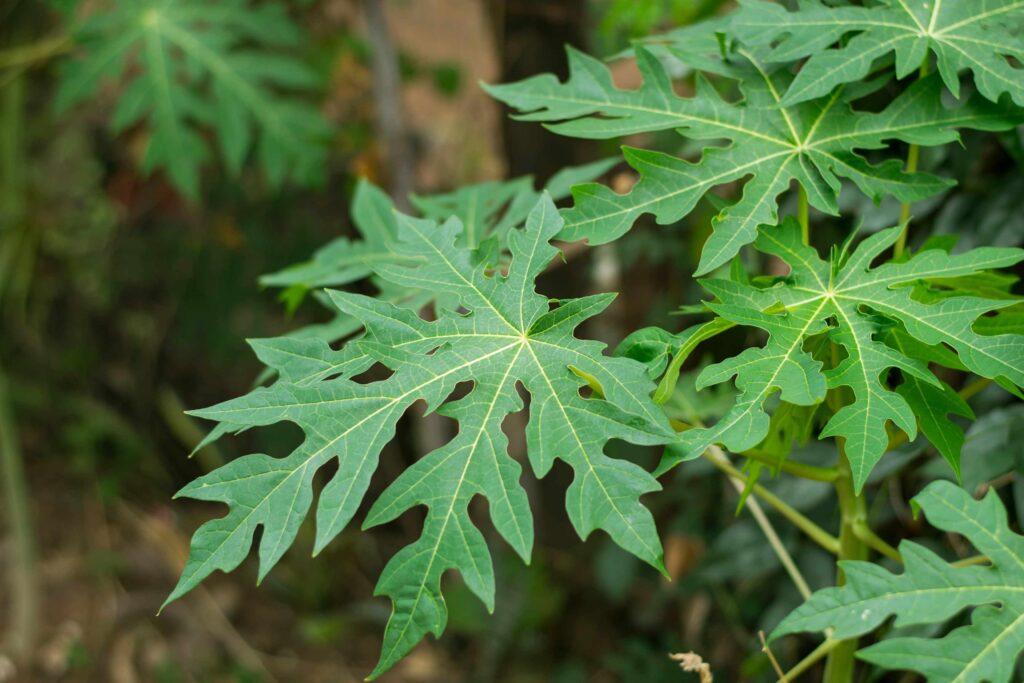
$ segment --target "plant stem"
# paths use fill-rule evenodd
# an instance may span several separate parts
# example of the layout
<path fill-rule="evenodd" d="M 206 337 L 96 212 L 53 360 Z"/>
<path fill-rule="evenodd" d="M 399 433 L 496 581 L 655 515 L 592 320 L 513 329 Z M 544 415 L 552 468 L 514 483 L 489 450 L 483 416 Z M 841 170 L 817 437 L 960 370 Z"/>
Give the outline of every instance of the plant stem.
<path fill-rule="evenodd" d="M 37 634 L 39 605 L 35 542 L 31 519 L 23 461 L 14 420 L 10 410 L 5 378 L 0 372 L 0 472 L 2 476 L 6 511 L 13 540 L 13 547 L 9 559 L 9 573 L 12 608 L 10 631 L 6 639 L 6 646 L 17 662 L 28 657 Z"/>
<path fill-rule="evenodd" d="M 763 631 L 759 631 L 758 635 L 762 646 L 762 652 L 764 652 L 768 658 L 771 665 L 779 677 L 780 683 L 789 683 L 786 673 L 782 669 L 770 648 L 767 642 Z"/>
<path fill-rule="evenodd" d="M 790 681 L 803 674 L 815 664 L 838 647 L 843 641 L 827 639 L 806 657 L 790 669 L 786 674 L 786 678 Z"/>
<path fill-rule="evenodd" d="M 839 476 L 835 483 L 840 511 L 839 560 L 868 560 L 869 549 L 858 533 L 858 527 L 867 527 L 867 514 L 865 497 L 854 492 L 852 469 L 840 443 Z M 855 656 L 859 643 L 855 638 L 842 641 L 829 653 L 825 668 L 824 683 L 849 683 L 853 680 Z M 840 569 L 837 578 L 837 585 L 843 585 L 846 581 Z"/>
<path fill-rule="evenodd" d="M 902 227 L 900 234 L 894 246 L 894 250 L 893 254 L 894 258 L 899 258 L 905 250 L 908 234 L 911 206 L 911 202 L 902 202 L 899 217 L 899 223 Z M 908 151 L 905 169 L 906 173 L 914 173 L 918 169 L 920 150 L 918 144 L 910 144 Z"/>
<path fill-rule="evenodd" d="M 858 523 L 854 525 L 854 532 L 858 538 L 868 546 L 883 555 L 893 560 L 902 564 L 903 559 L 899 551 L 875 533 L 866 522 L 862 523 Z"/>
<path fill-rule="evenodd" d="M 950 563 L 951 566 L 959 568 L 969 566 L 986 564 L 992 562 L 986 555 L 975 555 Z"/>
<path fill-rule="evenodd" d="M 899 217 L 899 223 L 901 227 L 901 232 L 894 246 L 893 257 L 898 258 L 902 255 L 905 249 L 908 236 L 911 206 L 911 202 L 902 202 Z M 918 144 L 910 144 L 905 167 L 906 173 L 914 173 L 918 170 L 920 150 Z M 925 77 L 928 73 L 928 59 L 926 55 L 919 71 L 919 78 Z"/>
<path fill-rule="evenodd" d="M 794 475 L 806 479 L 830 483 L 834 482 L 839 474 L 835 468 L 827 468 L 780 459 L 757 449 L 751 449 L 740 454 L 744 457 L 760 462 Z"/>
<path fill-rule="evenodd" d="M 747 504 L 755 520 L 803 598 L 805 601 L 811 597 L 812 591 L 787 550 L 782 543 L 769 519 L 768 519 L 756 498 L 750 496 L 747 500 Z M 722 450 L 716 446 L 712 446 L 705 453 L 705 457 L 717 466 L 728 472 L 725 467 L 734 470 L 728 458 Z M 744 492 L 746 485 L 746 479 L 736 470 L 739 476 L 729 473 L 729 480 L 740 495 Z"/>
<path fill-rule="evenodd" d="M 966 401 L 973 397 L 992 384 L 993 380 L 982 377 L 974 380 L 966 385 L 958 391 L 958 395 L 964 400 Z"/>
<path fill-rule="evenodd" d="M 36 62 L 45 60 L 71 50 L 72 43 L 68 35 L 59 35 L 26 45 L 21 45 L 0 51 L 0 69 L 30 66 Z"/>
<path fill-rule="evenodd" d="M 833 536 L 759 484 L 754 483 L 751 488 L 752 494 L 756 496 L 772 507 L 824 549 L 833 554 L 838 554 L 840 547 L 839 539 Z M 747 476 L 731 464 L 719 448 L 713 447 L 723 457 L 717 458 L 712 452 L 712 448 L 705 452 L 703 456 L 716 467 L 731 477 L 737 479 L 746 486 L 747 482 Z"/>
<path fill-rule="evenodd" d="M 803 185 L 798 185 L 798 219 L 801 229 L 801 235 L 803 244 L 809 244 L 809 205 L 807 193 Z"/>

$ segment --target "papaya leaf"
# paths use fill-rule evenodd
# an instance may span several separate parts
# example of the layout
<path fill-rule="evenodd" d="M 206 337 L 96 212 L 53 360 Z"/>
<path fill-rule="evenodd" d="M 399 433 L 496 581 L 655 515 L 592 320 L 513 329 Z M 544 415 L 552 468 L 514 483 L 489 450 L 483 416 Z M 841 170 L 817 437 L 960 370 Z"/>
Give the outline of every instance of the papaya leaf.
<path fill-rule="evenodd" d="M 742 247 L 755 239 L 759 225 L 778 223 L 778 198 L 795 180 L 806 192 L 811 206 L 837 216 L 840 178 L 846 178 L 875 201 L 890 195 L 905 203 L 921 200 L 948 188 L 953 182 L 925 173 L 907 173 L 896 158 L 873 164 L 857 151 L 882 149 L 893 139 L 921 145 L 940 145 L 959 139 L 956 129 L 1005 130 L 1024 121 L 1020 109 L 976 97 L 952 109 L 941 102 L 942 85 L 937 76 L 918 81 L 877 114 L 852 110 L 851 101 L 862 93 L 838 91 L 812 102 L 788 104 L 781 100 L 793 77 L 784 70 L 769 71 L 756 53 L 744 50 L 731 57 L 723 74 L 738 80 L 745 99 L 739 102 L 726 101 L 706 78 L 698 74 L 693 97 L 677 96 L 665 67 L 647 47 L 637 46 L 634 53 L 644 82 L 636 91 L 616 88 L 607 65 L 569 48 L 569 79 L 563 83 L 548 73 L 511 84 L 486 86 L 489 93 L 520 112 L 520 120 L 545 122 L 552 131 L 568 136 L 603 139 L 668 129 L 695 140 L 729 140 L 728 147 L 707 147 L 698 161 L 690 162 L 664 153 L 624 147 L 625 160 L 639 173 L 639 180 L 626 195 L 599 184 L 584 184 L 573 189 L 574 206 L 564 211 L 566 226 L 560 237 L 567 240 L 588 239 L 591 244 L 605 243 L 624 235 L 642 214 L 653 214 L 660 225 L 672 224 L 686 216 L 711 189 L 746 179 L 740 199 L 720 212 L 713 222 L 713 231 L 703 248 L 697 274 L 706 274 L 732 259 Z"/>
<path fill-rule="evenodd" d="M 328 322 L 305 326 L 291 332 L 286 336 L 307 339 L 319 339 L 332 343 L 362 331 L 361 321 L 340 309 L 318 289 L 324 287 L 339 287 L 371 278 L 378 291 L 377 298 L 416 311 L 433 302 L 444 303 L 444 292 L 406 287 L 373 276 L 375 266 L 386 264 L 409 264 L 423 259 L 402 254 L 396 247 L 398 228 L 394 203 L 385 192 L 368 181 L 360 179 L 353 199 L 351 215 L 353 224 L 362 239 L 336 238 L 317 251 L 310 260 L 261 277 L 260 283 L 265 286 L 283 288 L 280 298 L 292 312 L 310 291 L 334 315 Z M 492 181 L 465 186 L 449 193 L 413 197 L 412 202 L 425 218 L 441 220 L 453 215 L 463 223 L 463 230 L 457 238 L 459 245 L 477 250 L 476 259 L 500 261 L 507 250 L 507 235 L 512 228 L 520 226 L 541 195 L 526 176 L 505 181 Z M 570 186 L 599 177 L 617 162 L 612 158 L 563 169 L 548 181 L 545 189 L 554 201 L 568 196 Z M 270 377 L 274 371 L 266 370 L 263 376 Z"/>
<path fill-rule="evenodd" d="M 429 508 L 421 537 L 390 560 L 380 579 L 376 594 L 390 597 L 393 607 L 375 677 L 386 670 L 428 633 L 440 635 L 448 618 L 440 583 L 443 572 L 453 568 L 490 610 L 494 605 L 494 574 L 486 541 L 469 517 L 468 505 L 477 494 L 487 498 L 494 528 L 527 561 L 533 544 L 533 524 L 518 462 L 510 456 L 501 424 L 506 416 L 523 408 L 518 384 L 530 395 L 526 441 L 528 458 L 536 475 L 543 478 L 559 458 L 576 472 L 565 499 L 569 518 L 582 539 L 599 528 L 625 549 L 662 571 L 662 550 L 651 513 L 639 501 L 640 496 L 661 489 L 655 478 L 637 465 L 605 455 L 604 447 L 611 438 L 652 446 L 675 438 L 666 418 L 649 397 L 654 388 L 641 362 L 603 355 L 601 343 L 575 338 L 574 328 L 606 307 L 614 296 L 603 294 L 560 302 L 556 307 L 533 288 L 535 279 L 559 253 L 550 243 L 563 224 L 546 193 L 531 212 L 524 229 L 511 229 L 507 236 L 512 259 L 505 274 L 478 261 L 463 240 L 462 222 L 397 217 L 396 253 L 410 258 L 409 264 L 376 264 L 375 271 L 386 281 L 409 288 L 447 292 L 458 300 L 458 308 L 436 307 L 437 320 L 427 322 L 414 312 L 358 293 L 330 292 L 335 305 L 364 324 L 366 335 L 334 352 L 321 340 L 283 339 L 255 346 L 263 361 L 277 368 L 279 380 L 248 395 L 193 413 L 238 429 L 291 420 L 304 430 L 306 440 L 285 459 L 259 454 L 242 457 L 186 486 L 178 495 L 229 504 L 228 515 L 202 525 L 193 538 L 189 560 L 168 602 L 184 594 L 215 570 L 232 571 L 248 554 L 256 527 L 264 528 L 258 546 L 261 579 L 289 548 L 313 501 L 312 477 L 328 462 L 336 459 L 338 470 L 320 494 L 316 512 L 316 552 L 322 549 L 349 523 L 366 492 L 382 448 L 393 437 L 398 419 L 418 400 L 460 423 L 457 436 L 404 471 L 377 499 L 364 522 L 364 528 L 387 523 L 416 505 Z M 352 377 L 374 361 L 394 371 L 386 380 L 359 384 Z M 599 385 L 601 398 L 583 398 L 579 390 L 589 381 Z M 458 400 L 446 400 L 460 382 L 472 382 L 472 389 Z"/>
<path fill-rule="evenodd" d="M 401 255 L 395 247 L 398 230 L 394 203 L 386 193 L 363 178 L 358 183 L 352 202 L 352 222 L 361 239 L 337 238 L 318 250 L 310 260 L 261 277 L 260 284 L 271 287 L 310 289 L 341 286 L 367 278 L 373 274 L 373 267 L 380 263 L 407 263 L 411 257 Z M 475 250 L 488 238 L 497 237 L 504 248 L 504 237 L 511 228 L 520 227 L 540 196 L 530 177 L 524 176 L 506 181 L 492 181 L 464 186 L 452 192 L 425 196 L 412 196 L 411 201 L 422 217 L 441 221 L 454 215 L 463 223 L 463 231 L 459 236 L 459 244 Z M 551 178 L 545 188 L 555 201 L 568 196 L 571 185 L 592 180 L 604 173 L 615 163 L 616 159 L 606 159 L 592 163 L 565 169 Z"/>
<path fill-rule="evenodd" d="M 56 100 L 57 109 L 65 109 L 93 95 L 104 81 L 114 78 L 124 84 L 111 124 L 116 132 L 144 121 L 150 133 L 143 160 L 143 170 L 164 169 L 172 182 L 192 200 L 199 196 L 200 167 L 209 159 L 211 150 L 201 131 L 204 127 L 215 131 L 221 156 L 229 172 L 237 175 L 252 154 L 272 186 L 280 186 L 288 177 L 300 183 L 312 183 L 321 177 L 331 128 L 314 106 L 302 98 L 284 94 L 319 90 L 318 75 L 292 55 L 304 38 L 278 2 L 253 6 L 246 0 L 224 0 L 213 4 L 202 0 L 117 0 L 110 10 L 92 15 L 71 30 L 79 56 L 64 62 Z"/>
<path fill-rule="evenodd" d="M 899 549 L 904 561 L 904 572 L 896 575 L 877 565 L 861 561 L 840 561 L 847 584 L 819 591 L 782 621 L 772 634 L 772 640 L 796 632 L 834 629 L 831 638 L 850 639 L 872 631 L 895 614 L 895 627 L 943 623 L 965 609 L 973 608 L 970 624 L 953 629 L 940 638 L 892 637 L 860 650 L 857 657 L 884 668 L 917 671 L 929 681 L 1006 683 L 1015 678 L 1016 662 L 1024 648 L 1024 538 L 1009 529 L 1006 511 L 994 488 L 981 500 L 974 500 L 966 491 L 948 481 L 935 481 L 913 500 L 915 508 L 924 512 L 931 524 L 947 532 L 962 534 L 991 564 L 954 567 L 924 546 L 903 540 Z"/>
<path fill-rule="evenodd" d="M 741 9 L 732 18 L 731 28 L 740 39 L 754 46 L 773 45 L 767 60 L 785 62 L 809 58 L 783 97 L 784 104 L 794 104 L 826 95 L 838 84 L 856 82 L 866 77 L 878 59 L 894 54 L 896 75 L 899 79 L 915 72 L 934 54 L 940 76 L 953 95 L 959 97 L 961 71 L 970 70 L 979 93 L 995 102 L 1006 92 L 1019 105 L 1024 106 L 1024 42 L 1020 39 L 1024 23 L 1024 0 L 925 0 L 917 3 L 904 0 L 881 0 L 877 7 L 828 7 L 815 0 L 805 0 L 798 12 L 789 12 L 781 5 L 760 0 L 743 0 Z"/>
<path fill-rule="evenodd" d="M 955 255 L 937 248 L 919 252 L 906 261 L 873 267 L 871 263 L 898 239 L 899 226 L 871 235 L 844 261 L 837 254 L 830 263 L 820 258 L 813 248 L 802 244 L 798 224 L 790 217 L 778 228 L 762 228 L 754 247 L 784 261 L 792 272 L 772 287 L 763 288 L 727 280 L 704 280 L 703 285 L 717 298 L 707 306 L 723 319 L 768 332 L 768 343 L 706 368 L 698 378 L 698 389 L 734 378 L 741 393 L 733 409 L 712 427 L 686 431 L 662 461 L 661 472 L 683 460 L 696 457 L 717 442 L 738 453 L 758 445 L 768 434 L 770 419 L 763 406 L 768 397 L 778 390 L 783 401 L 803 407 L 823 402 L 827 390 L 845 386 L 852 390 L 853 402 L 841 407 L 826 423 L 820 437 L 842 437 L 858 491 L 888 448 L 886 425 L 891 422 L 915 439 L 919 422 L 905 392 L 891 389 L 886 380 L 892 368 L 940 393 L 944 386 L 928 367 L 933 354 L 919 350 L 945 344 L 961 366 L 985 378 L 1001 378 L 1018 385 L 1024 383 L 1024 336 L 1012 334 L 981 335 L 972 328 L 981 316 L 1015 304 L 1015 299 L 954 295 L 929 304 L 914 299 L 914 283 L 931 278 L 971 276 L 989 269 L 1007 267 L 1024 260 L 1024 249 L 983 247 Z M 811 337 L 826 333 L 847 355 L 828 371 L 805 347 Z M 899 325 L 915 343 L 908 345 L 887 345 L 885 335 Z M 934 404 L 935 420 L 941 411 L 964 414 L 964 407 L 951 401 Z M 960 445 L 938 441 L 945 455 Z M 928 426 L 929 436 L 948 438 Z"/>

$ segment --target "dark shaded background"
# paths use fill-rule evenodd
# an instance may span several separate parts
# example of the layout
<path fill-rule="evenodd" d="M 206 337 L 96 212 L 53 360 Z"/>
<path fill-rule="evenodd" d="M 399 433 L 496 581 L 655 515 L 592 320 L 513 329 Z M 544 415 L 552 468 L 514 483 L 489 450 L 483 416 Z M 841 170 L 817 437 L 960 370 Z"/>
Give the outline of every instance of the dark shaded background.
<path fill-rule="evenodd" d="M 257 276 L 305 259 L 317 246 L 351 230 L 347 209 L 356 178 L 367 177 L 393 190 L 440 191 L 473 181 L 532 173 L 541 182 L 563 166 L 615 154 L 615 146 L 558 138 L 537 125 L 513 122 L 475 86 L 478 80 L 508 81 L 547 71 L 565 75 L 564 43 L 609 55 L 632 35 L 675 25 L 701 3 L 561 0 L 394 0 L 384 3 L 387 36 L 397 48 L 401 69 L 401 138 L 381 139 L 372 57 L 375 41 L 362 3 L 347 0 L 286 3 L 311 36 L 308 56 L 329 82 L 321 107 L 336 128 L 324 188 L 270 192 L 254 173 L 237 183 L 207 168 L 200 203 L 187 202 L 159 173 L 147 177 L 138 171 L 144 128 L 113 137 L 106 123 L 116 92 L 102 92 L 87 105 L 58 116 L 51 107 L 57 55 L 16 70 L 0 68 L 0 215 L 7 217 L 0 235 L 0 447 L 24 461 L 27 506 L 3 509 L 4 533 L 24 519 L 37 549 L 30 570 L 40 597 L 31 614 L 38 626 L 27 659 L 0 658 L 0 681 L 357 681 L 373 668 L 388 610 L 387 600 L 371 597 L 385 560 L 419 531 L 413 513 L 368 535 L 351 528 L 314 561 L 309 527 L 259 589 L 251 562 L 229 576 L 218 575 L 155 618 L 185 561 L 190 533 L 219 509 L 170 497 L 179 487 L 225 460 L 247 452 L 281 453 L 299 438 L 298 430 L 278 426 L 225 441 L 186 459 L 206 428 L 181 413 L 247 392 L 262 369 L 243 339 L 277 335 L 324 317 L 310 300 L 290 315 L 272 292 L 259 290 Z M 651 502 L 663 531 L 672 584 L 597 535 L 582 545 L 571 530 L 561 503 L 569 472 L 559 469 L 532 492 L 539 537 L 532 565 L 525 568 L 502 543 L 493 544 L 499 591 L 493 617 L 451 575 L 447 584 L 451 622 L 442 641 L 426 640 L 382 682 L 696 681 L 666 658 L 667 652 L 696 650 L 713 664 L 717 680 L 774 680 L 756 639 L 798 601 L 755 526 L 734 514 L 735 494 L 704 463 L 694 463 L 671 478 L 669 489 Z M 684 232 L 642 226 L 622 244 L 576 255 L 571 267 L 541 278 L 541 290 L 556 297 L 619 288 L 624 294 L 588 334 L 615 344 L 630 330 L 655 322 L 679 330 L 670 309 L 699 297 L 688 275 L 712 208 L 702 207 Z M 994 140 L 978 138 L 974 155 L 931 160 L 972 183 L 956 211 L 968 211 L 994 186 L 983 178 L 1013 175 L 1007 154 Z M 5 0 L 0 5 L 0 51 L 58 32 L 61 19 L 42 1 Z M 835 521 L 827 486 L 781 481 L 771 485 L 824 525 Z M 369 498 L 424 450 L 408 422 L 386 454 Z M 781 524 L 780 530 L 816 587 L 833 581 L 831 562 Z M 13 540 L 0 536 L 0 634 L 11 628 Z M 705 416 L 725 407 L 730 395 L 708 392 L 698 401 L 683 381 L 677 399 Z M 750 340 L 740 331 L 723 336 L 721 349 L 740 348 Z M 893 512 L 894 525 L 916 530 L 917 522 Z M 627 64 L 617 74 L 623 84 L 637 83 Z M 620 167 L 607 181 L 630 183 Z M 656 453 L 626 454 L 651 463 Z"/>

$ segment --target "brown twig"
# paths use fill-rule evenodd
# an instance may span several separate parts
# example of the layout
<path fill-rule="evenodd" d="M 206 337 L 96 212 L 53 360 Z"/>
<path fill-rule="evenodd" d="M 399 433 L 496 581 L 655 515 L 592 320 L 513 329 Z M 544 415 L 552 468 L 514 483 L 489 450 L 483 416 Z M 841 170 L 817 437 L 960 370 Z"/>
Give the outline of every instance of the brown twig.
<path fill-rule="evenodd" d="M 679 663 L 681 670 L 688 672 L 697 673 L 699 676 L 700 683 L 713 683 L 713 676 L 709 664 L 703 660 L 701 656 L 692 651 L 684 653 L 670 653 L 669 658 Z"/>
<path fill-rule="evenodd" d="M 758 634 L 762 646 L 762 650 L 767 656 L 773 668 L 776 672 L 779 678 L 780 683 L 789 683 L 785 673 L 779 664 L 767 643 L 765 636 L 764 631 L 759 631 Z"/>

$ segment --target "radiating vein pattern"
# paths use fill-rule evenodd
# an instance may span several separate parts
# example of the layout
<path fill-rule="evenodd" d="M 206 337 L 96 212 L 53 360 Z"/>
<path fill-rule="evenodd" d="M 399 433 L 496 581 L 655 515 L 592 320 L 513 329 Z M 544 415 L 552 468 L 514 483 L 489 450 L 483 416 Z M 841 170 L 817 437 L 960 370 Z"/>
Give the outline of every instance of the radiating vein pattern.
<path fill-rule="evenodd" d="M 376 675 L 386 670 L 427 633 L 440 634 L 448 620 L 440 580 L 446 570 L 457 569 L 467 586 L 493 609 L 495 576 L 486 542 L 468 515 L 469 502 L 478 495 L 486 497 L 495 530 L 527 561 L 535 535 L 519 462 L 510 456 L 502 421 L 524 407 L 518 385 L 530 396 L 526 454 L 537 476 L 544 476 L 559 458 L 575 471 L 565 499 L 569 518 L 582 538 L 599 528 L 625 549 L 661 569 L 662 551 L 652 516 L 638 498 L 661 488 L 651 475 L 637 465 L 605 455 L 604 447 L 611 438 L 649 445 L 669 442 L 674 436 L 668 422 L 649 397 L 653 387 L 640 362 L 603 355 L 603 344 L 574 337 L 575 327 L 604 309 L 614 297 L 599 295 L 552 304 L 534 290 L 534 281 L 558 253 L 549 241 L 562 229 L 562 220 L 546 193 L 531 212 L 524 229 L 510 227 L 507 236 L 511 258 L 506 274 L 477 259 L 476 252 L 460 242 L 464 228 L 457 218 L 444 223 L 399 216 L 392 250 L 401 258 L 373 266 L 376 274 L 393 285 L 448 293 L 456 305 L 436 308 L 437 318 L 428 322 L 413 310 L 359 294 L 330 292 L 334 305 L 363 324 L 366 335 L 334 352 L 321 340 L 285 338 L 260 342 L 256 352 L 280 374 L 274 385 L 195 413 L 235 430 L 289 421 L 301 426 L 306 440 L 284 459 L 261 454 L 244 456 L 186 486 L 179 495 L 229 504 L 228 515 L 204 524 L 194 535 L 189 561 L 169 601 L 187 592 L 215 570 L 232 571 L 247 556 L 257 526 L 263 530 L 257 546 L 261 579 L 291 545 L 314 500 L 312 477 L 332 459 L 339 469 L 320 494 L 316 508 L 316 551 L 321 549 L 349 524 L 366 492 L 383 447 L 394 435 L 397 420 L 417 401 L 458 421 L 458 433 L 450 442 L 420 459 L 389 484 L 368 512 L 364 527 L 387 523 L 416 505 L 428 508 L 422 535 L 388 562 L 376 590 L 394 603 Z M 394 372 L 385 380 L 361 383 L 352 378 L 376 361 Z M 582 397 L 583 375 L 600 384 L 602 398 Z M 449 400 L 458 383 L 473 383 L 462 398 Z"/>
<path fill-rule="evenodd" d="M 553 132 L 576 137 L 604 139 L 660 130 L 674 130 L 693 140 L 728 140 L 728 147 L 708 147 L 694 163 L 660 152 L 625 147 L 625 159 L 640 177 L 626 195 L 599 184 L 582 184 L 573 189 L 575 205 L 564 211 L 566 226 L 560 237 L 567 240 L 586 239 L 595 244 L 611 241 L 625 233 L 643 214 L 653 214 L 659 224 L 671 224 L 686 216 L 703 196 L 716 187 L 745 180 L 740 198 L 714 218 L 712 234 L 703 247 L 697 274 L 705 274 L 733 258 L 741 247 L 755 240 L 759 226 L 778 223 L 778 197 L 796 181 L 806 192 L 811 205 L 824 212 L 837 215 L 840 180 L 844 177 L 876 201 L 887 195 L 909 203 L 938 193 L 952 183 L 929 174 L 904 172 L 902 163 L 894 159 L 871 164 L 858 150 L 882 149 L 893 139 L 923 145 L 938 145 L 957 139 L 956 128 L 1004 130 L 1021 122 L 1020 110 L 977 97 L 952 109 L 943 105 L 939 77 L 914 84 L 879 113 L 856 112 L 850 104 L 856 93 L 837 91 L 809 101 L 786 103 L 781 95 L 791 88 L 792 76 L 784 69 L 768 70 L 759 55 L 741 48 L 719 72 L 740 82 L 743 101 L 727 101 L 705 77 L 698 75 L 693 97 L 677 96 L 666 69 L 651 50 L 640 45 L 634 50 L 644 84 L 636 90 L 617 89 L 607 65 L 570 48 L 568 81 L 561 82 L 549 73 L 512 84 L 488 86 L 489 93 L 522 113 L 520 119 L 546 122 Z"/>
<path fill-rule="evenodd" d="M 357 238 L 338 237 L 316 251 L 309 260 L 261 277 L 260 284 L 284 289 L 280 297 L 293 308 L 311 291 L 320 299 L 325 298 L 315 291 L 322 287 L 341 287 L 372 278 L 380 299 L 408 308 L 420 308 L 428 303 L 449 304 L 444 291 L 416 289 L 374 278 L 375 268 L 387 264 L 410 264 L 422 260 L 422 256 L 401 253 L 396 247 L 398 228 L 394 202 L 380 189 L 365 179 L 359 181 L 352 200 L 351 219 Z M 506 238 L 511 230 L 521 226 L 540 196 L 531 178 L 526 176 L 504 181 L 491 181 L 469 185 L 447 193 L 410 197 L 422 217 L 437 220 L 458 217 L 464 226 L 457 238 L 457 246 L 477 251 L 480 260 L 499 259 L 507 247 Z M 334 342 L 358 332 L 362 327 L 358 320 L 344 313 L 330 302 L 324 301 L 335 317 L 331 321 L 294 330 L 289 336 L 320 339 Z M 555 201 L 567 196 L 571 185 L 592 180 L 608 170 L 615 162 L 607 159 L 564 169 L 549 180 L 545 188 Z"/>
<path fill-rule="evenodd" d="M 994 488 L 980 502 L 950 482 L 934 482 L 913 500 L 916 508 L 922 510 L 933 525 L 944 531 L 964 535 L 991 564 L 954 567 L 928 548 L 908 540 L 899 547 L 905 565 L 902 574 L 894 574 L 875 564 L 858 561 L 839 562 L 847 579 L 845 586 L 820 590 L 785 619 L 772 634 L 773 639 L 793 632 L 834 630 L 830 637 L 838 639 L 854 638 L 874 630 L 894 614 L 896 627 L 943 623 L 967 608 L 973 608 L 969 624 L 953 629 L 940 638 L 890 637 L 859 651 L 858 657 L 882 667 L 920 672 L 928 681 L 964 683 L 982 681 L 1005 683 L 1016 679 L 1016 663 L 1024 647 L 1024 538 L 1010 530 L 1005 509 Z"/>
<path fill-rule="evenodd" d="M 331 128 L 312 104 L 289 93 L 319 89 L 317 73 L 287 52 L 301 46 L 301 33 L 280 5 L 267 3 L 254 7 L 246 0 L 225 0 L 214 4 L 196 0 L 119 0 L 110 11 L 98 12 L 73 29 L 73 39 L 83 54 L 65 63 L 57 98 L 58 107 L 67 107 L 91 95 L 107 78 L 116 77 L 126 82 L 111 121 L 117 131 L 145 120 L 151 130 L 143 162 L 145 170 L 165 169 L 171 181 L 193 199 L 199 195 L 199 168 L 211 154 L 202 132 L 203 126 L 216 130 L 219 149 L 229 172 L 236 174 L 253 154 L 271 184 L 278 187 L 287 179 L 308 183 L 321 177 Z"/>
<path fill-rule="evenodd" d="M 698 389 L 734 379 L 740 394 L 733 408 L 713 426 L 687 431 L 661 464 L 662 471 L 718 443 L 737 453 L 754 447 L 767 436 L 769 424 L 764 402 L 777 391 L 785 402 L 805 406 L 823 402 L 827 390 L 845 387 L 853 397 L 829 419 L 820 435 L 842 437 L 858 490 L 888 448 L 887 424 L 892 423 L 913 439 L 917 433 L 917 418 L 905 391 L 893 386 L 893 372 L 942 396 L 944 386 L 929 368 L 928 360 L 963 368 L 984 377 L 1024 384 L 1024 336 L 1017 334 L 982 335 L 973 328 L 981 317 L 1015 304 L 1014 298 L 987 298 L 969 295 L 945 297 L 927 304 L 914 297 L 914 284 L 932 278 L 959 278 L 1013 265 L 1024 259 L 1024 249 L 983 247 L 958 255 L 934 248 L 919 252 L 905 262 L 871 267 L 872 262 L 896 241 L 900 228 L 887 229 L 866 238 L 848 258 L 821 259 L 814 249 L 801 242 L 799 226 L 791 218 L 778 228 L 762 228 L 754 247 L 787 263 L 792 272 L 770 288 L 711 278 L 703 283 L 716 299 L 707 306 L 719 316 L 734 323 L 761 329 L 769 335 L 766 344 L 707 367 L 698 378 Z M 810 337 L 824 333 L 845 352 L 845 357 L 829 368 L 805 347 Z M 935 430 L 930 421 L 925 435 L 948 439 L 948 432 Z M 963 411 L 959 403 L 933 405 L 934 410 Z M 904 353 L 907 338 L 915 348 Z"/>
<path fill-rule="evenodd" d="M 780 4 L 758 0 L 746 0 L 733 18 L 732 27 L 738 37 L 753 46 L 773 46 L 766 59 L 783 63 L 808 58 L 782 100 L 789 105 L 825 95 L 838 85 L 864 79 L 879 59 L 893 54 L 898 79 L 916 72 L 934 55 L 939 74 L 954 95 L 959 95 L 961 71 L 970 70 L 979 93 L 996 102 L 1006 92 L 1018 105 L 1024 105 L 1024 41 L 1020 35 L 1024 29 L 1024 0 L 884 0 L 872 7 L 828 7 L 816 1 L 806 0 L 799 11 L 789 12 Z"/>

